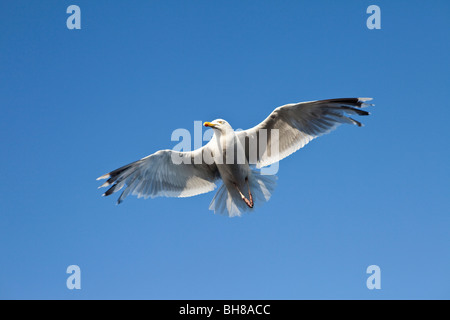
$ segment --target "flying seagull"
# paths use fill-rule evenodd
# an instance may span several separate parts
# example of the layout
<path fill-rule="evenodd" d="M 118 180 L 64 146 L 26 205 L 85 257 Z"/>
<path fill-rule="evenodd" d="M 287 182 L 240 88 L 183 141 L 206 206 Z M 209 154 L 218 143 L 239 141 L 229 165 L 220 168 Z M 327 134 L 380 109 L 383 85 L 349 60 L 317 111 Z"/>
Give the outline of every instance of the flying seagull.
<path fill-rule="evenodd" d="M 296 103 L 284 105 L 277 108 L 262 122 L 255 127 L 242 131 L 234 131 L 229 123 L 221 118 L 210 122 L 205 122 L 204 126 L 213 128 L 213 138 L 201 148 L 187 152 L 180 152 L 172 150 L 162 150 L 101 176 L 96 180 L 107 179 L 100 187 L 110 187 L 103 195 L 108 196 L 124 188 L 118 200 L 119 204 L 130 194 L 145 198 L 162 196 L 169 197 L 189 197 L 213 191 L 222 179 L 222 183 L 208 208 L 216 213 L 224 213 L 230 216 L 239 216 L 244 212 L 253 209 L 255 205 L 269 200 L 276 184 L 276 176 L 264 174 L 259 169 L 273 164 L 295 152 L 317 137 L 330 132 L 342 123 L 352 124 L 361 127 L 361 123 L 347 115 L 356 115 L 365 116 L 370 114 L 360 108 L 373 105 L 366 103 L 372 98 L 340 98 Z"/>

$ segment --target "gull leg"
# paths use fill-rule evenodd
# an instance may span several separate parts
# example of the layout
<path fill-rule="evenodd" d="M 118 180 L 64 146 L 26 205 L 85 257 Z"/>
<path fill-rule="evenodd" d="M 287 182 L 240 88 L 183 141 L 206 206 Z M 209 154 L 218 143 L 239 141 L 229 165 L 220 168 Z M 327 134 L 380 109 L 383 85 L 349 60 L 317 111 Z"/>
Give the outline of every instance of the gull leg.
<path fill-rule="evenodd" d="M 248 178 L 246 178 L 247 186 L 248 187 L 249 201 L 251 205 L 250 207 L 253 208 L 254 203 L 253 200 L 252 194 L 250 188 L 248 180 Z"/>
<path fill-rule="evenodd" d="M 235 187 L 239 193 L 242 199 L 247 205 L 248 207 L 253 208 L 253 201 L 251 193 L 250 192 L 250 188 L 249 191 L 249 196 L 250 200 L 248 200 L 240 190 L 236 184 L 234 184 Z"/>

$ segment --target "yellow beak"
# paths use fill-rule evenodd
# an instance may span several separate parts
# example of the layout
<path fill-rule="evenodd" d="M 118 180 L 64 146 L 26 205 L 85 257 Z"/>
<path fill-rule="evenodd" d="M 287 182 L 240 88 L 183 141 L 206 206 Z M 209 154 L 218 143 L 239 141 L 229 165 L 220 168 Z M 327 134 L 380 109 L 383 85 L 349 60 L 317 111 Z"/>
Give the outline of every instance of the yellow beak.
<path fill-rule="evenodd" d="M 215 127 L 216 125 L 210 122 L 205 122 L 204 125 L 206 127 Z"/>

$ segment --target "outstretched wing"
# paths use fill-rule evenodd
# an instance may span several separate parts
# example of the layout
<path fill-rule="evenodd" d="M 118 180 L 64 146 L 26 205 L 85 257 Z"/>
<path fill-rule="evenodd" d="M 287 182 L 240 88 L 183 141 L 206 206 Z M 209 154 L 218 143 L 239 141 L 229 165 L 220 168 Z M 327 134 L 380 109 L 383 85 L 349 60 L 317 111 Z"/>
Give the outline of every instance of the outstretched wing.
<path fill-rule="evenodd" d="M 360 122 L 349 117 L 346 115 L 369 115 L 369 113 L 361 109 L 362 107 L 371 106 L 365 102 L 372 100 L 371 98 L 343 98 L 296 103 L 298 104 L 288 104 L 277 108 L 262 122 L 258 125 L 250 129 L 244 131 L 236 132 L 241 142 L 245 145 L 247 158 L 251 164 L 255 164 L 258 168 L 266 166 L 276 162 L 288 156 L 299 149 L 303 147 L 313 139 L 331 131 L 341 124 L 345 123 L 363 126 Z M 278 146 L 274 145 L 278 142 Z M 275 136 L 276 141 L 273 140 Z"/>
<path fill-rule="evenodd" d="M 100 177 L 96 180 L 108 179 L 101 187 L 112 186 L 102 195 L 107 196 L 121 190 L 125 185 L 125 188 L 118 200 L 119 204 L 130 194 L 145 198 L 162 196 L 171 197 L 188 197 L 212 191 L 216 186 L 215 182 L 219 177 L 219 173 L 215 164 L 208 165 L 202 161 L 195 161 L 194 159 L 201 154 L 205 147 L 189 152 L 181 152 L 170 150 L 161 150 L 155 153 L 137 161 L 124 166 Z"/>

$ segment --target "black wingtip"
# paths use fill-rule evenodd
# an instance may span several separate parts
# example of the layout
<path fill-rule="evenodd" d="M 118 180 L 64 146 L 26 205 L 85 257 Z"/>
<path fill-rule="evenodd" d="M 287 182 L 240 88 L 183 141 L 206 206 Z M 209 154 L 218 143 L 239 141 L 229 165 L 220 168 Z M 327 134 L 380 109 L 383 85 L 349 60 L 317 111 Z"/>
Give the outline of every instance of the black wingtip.
<path fill-rule="evenodd" d="M 371 114 L 370 113 L 366 111 L 362 110 L 357 110 L 359 111 L 358 114 L 359 115 L 363 116 L 367 116 Z"/>
<path fill-rule="evenodd" d="M 107 196 L 108 196 L 114 193 L 115 190 L 117 186 L 117 184 L 114 185 L 110 188 L 102 195 Z"/>

